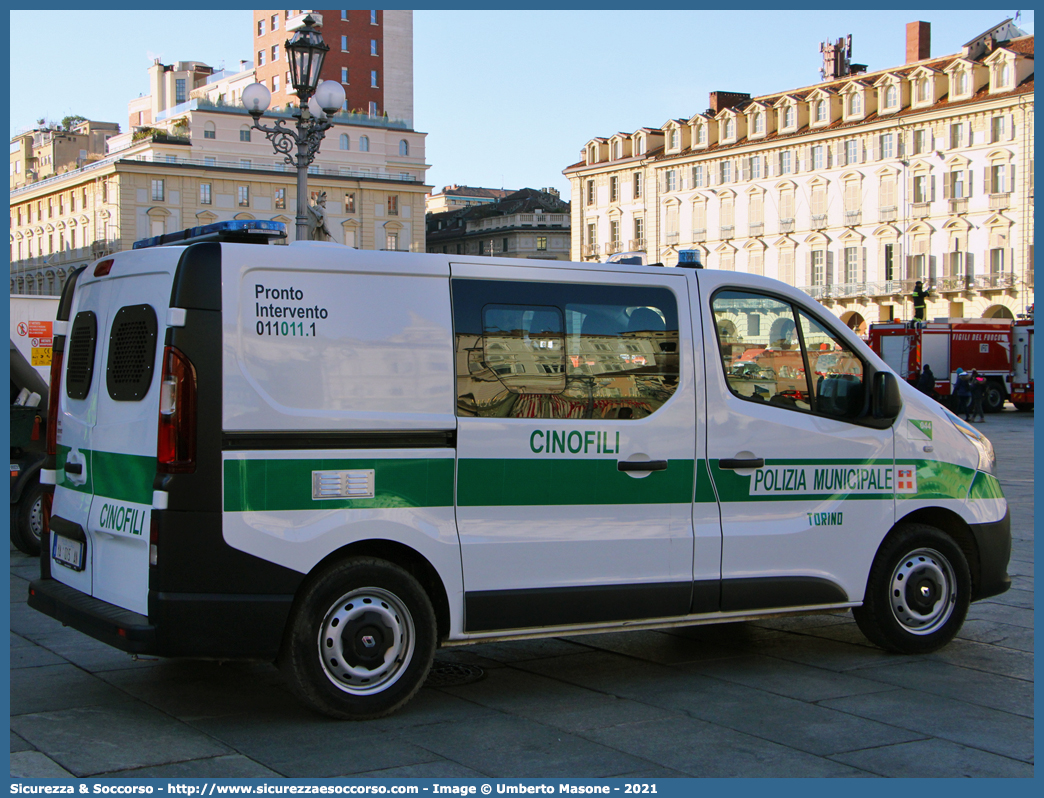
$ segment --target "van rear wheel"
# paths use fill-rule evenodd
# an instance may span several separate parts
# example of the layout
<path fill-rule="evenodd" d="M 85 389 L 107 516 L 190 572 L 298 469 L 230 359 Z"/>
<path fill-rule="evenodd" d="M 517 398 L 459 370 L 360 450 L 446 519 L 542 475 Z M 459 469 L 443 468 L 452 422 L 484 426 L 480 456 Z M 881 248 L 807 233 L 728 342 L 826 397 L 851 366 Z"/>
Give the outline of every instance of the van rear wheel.
<path fill-rule="evenodd" d="M 436 622 L 430 599 L 416 579 L 401 567 L 384 560 L 360 557 L 344 560 L 322 572 L 305 586 L 292 612 L 279 663 L 296 695 L 311 708 L 334 718 L 364 720 L 389 715 L 410 700 L 421 687 L 432 663 L 436 641 Z"/>
<path fill-rule="evenodd" d="M 901 524 L 882 545 L 872 565 L 862 606 L 853 609 L 853 614 L 860 629 L 870 641 L 883 648 L 907 654 L 922 654 L 937 650 L 952 640 L 963 624 L 970 603 L 971 581 L 967 559 L 960 548 L 950 537 L 934 527 L 922 524 Z"/>

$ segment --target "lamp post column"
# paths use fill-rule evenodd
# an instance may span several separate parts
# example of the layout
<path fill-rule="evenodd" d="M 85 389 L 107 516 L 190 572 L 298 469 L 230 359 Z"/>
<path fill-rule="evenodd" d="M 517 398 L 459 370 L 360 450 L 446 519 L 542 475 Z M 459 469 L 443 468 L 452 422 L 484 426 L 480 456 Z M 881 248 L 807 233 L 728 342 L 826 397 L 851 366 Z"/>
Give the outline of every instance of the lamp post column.
<path fill-rule="evenodd" d="M 297 169 L 297 199 L 296 232 L 295 237 L 297 241 L 309 240 L 309 230 L 307 213 L 308 191 L 307 184 L 308 170 L 311 159 L 308 152 L 308 121 L 309 111 L 305 105 L 297 119 L 297 127 L 298 133 L 297 142 L 298 148 L 296 165 Z"/>

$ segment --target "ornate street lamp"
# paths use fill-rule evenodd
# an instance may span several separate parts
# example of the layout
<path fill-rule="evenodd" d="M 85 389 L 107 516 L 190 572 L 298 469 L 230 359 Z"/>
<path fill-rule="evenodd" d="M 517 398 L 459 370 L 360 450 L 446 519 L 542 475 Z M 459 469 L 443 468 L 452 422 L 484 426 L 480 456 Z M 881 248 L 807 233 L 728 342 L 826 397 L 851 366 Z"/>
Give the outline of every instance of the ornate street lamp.
<path fill-rule="evenodd" d="M 284 120 L 276 119 L 271 127 L 260 124 L 261 117 L 268 108 L 271 101 L 271 92 L 261 83 L 252 84 L 244 89 L 242 96 L 243 104 L 254 120 L 253 128 L 263 132 L 271 142 L 276 152 L 284 155 L 286 162 L 297 169 L 297 195 L 296 240 L 308 240 L 307 198 L 307 178 L 308 168 L 318 151 L 326 131 L 334 124 L 329 120 L 343 105 L 345 98 L 344 88 L 334 80 L 318 83 L 322 64 L 329 47 L 325 44 L 319 31 L 314 28 L 315 20 L 310 14 L 303 21 L 303 25 L 285 45 L 291 72 L 291 82 L 300 101 L 298 107 L 293 109 L 296 132 L 288 128 Z"/>

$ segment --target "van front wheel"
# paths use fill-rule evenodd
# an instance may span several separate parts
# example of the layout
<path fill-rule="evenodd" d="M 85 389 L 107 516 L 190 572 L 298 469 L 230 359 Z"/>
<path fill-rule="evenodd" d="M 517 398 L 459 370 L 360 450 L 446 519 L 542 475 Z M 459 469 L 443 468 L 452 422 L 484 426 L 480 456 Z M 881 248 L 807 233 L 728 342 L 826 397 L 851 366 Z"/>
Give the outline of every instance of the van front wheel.
<path fill-rule="evenodd" d="M 296 696 L 320 713 L 342 719 L 366 720 L 390 714 L 409 701 L 422 686 L 432 663 L 436 640 L 435 616 L 430 600 L 415 578 L 396 564 L 373 558 L 352 558 L 337 563 L 306 585 L 294 607 L 279 662 Z"/>
<path fill-rule="evenodd" d="M 862 606 L 852 609 L 860 629 L 870 641 L 884 648 L 906 654 L 924 654 L 938 649 L 950 642 L 962 626 L 970 604 L 971 582 L 967 559 L 958 545 L 946 534 L 929 525 L 909 523 L 901 525 L 882 545 L 872 565 Z"/>

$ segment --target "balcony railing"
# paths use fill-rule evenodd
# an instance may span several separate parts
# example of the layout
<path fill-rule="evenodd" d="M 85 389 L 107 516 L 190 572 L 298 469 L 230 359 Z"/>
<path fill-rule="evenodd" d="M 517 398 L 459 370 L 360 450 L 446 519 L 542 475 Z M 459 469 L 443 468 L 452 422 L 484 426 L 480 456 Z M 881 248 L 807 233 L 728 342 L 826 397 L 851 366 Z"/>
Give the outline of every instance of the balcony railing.
<path fill-rule="evenodd" d="M 734 225 L 724 225 L 720 227 L 720 236 L 719 236 L 721 240 L 730 240 L 734 238 L 734 232 L 735 230 Z"/>
<path fill-rule="evenodd" d="M 915 202 L 911 204 L 911 216 L 914 218 L 927 218 L 930 214 L 930 202 Z"/>
<path fill-rule="evenodd" d="M 606 246 L 606 254 L 614 254 L 623 251 L 622 243 L 618 240 L 614 241 L 610 241 Z"/>
<path fill-rule="evenodd" d="M 990 210 L 1000 210 L 1007 209 L 1010 205 L 1010 193 L 989 194 L 989 204 Z"/>
<path fill-rule="evenodd" d="M 906 290 L 906 281 L 894 279 L 882 281 L 867 282 L 867 295 L 873 297 L 882 297 L 903 294 Z M 910 281 L 909 286 L 911 291 L 913 286 L 913 281 Z"/>
<path fill-rule="evenodd" d="M 879 222 L 883 223 L 886 222 L 893 222 L 897 220 L 897 206 L 887 206 L 879 208 Z"/>
<path fill-rule="evenodd" d="M 643 238 L 638 238 L 636 239 L 630 239 L 628 243 L 628 251 L 646 251 L 646 240 Z"/>
<path fill-rule="evenodd" d="M 844 216 L 846 226 L 857 226 L 861 224 L 862 215 L 861 211 L 855 210 L 857 211 L 845 211 Z"/>
<path fill-rule="evenodd" d="M 968 198 L 950 198 L 948 202 L 949 214 L 963 214 L 968 212 Z"/>
<path fill-rule="evenodd" d="M 706 233 L 706 229 L 693 229 L 692 239 L 694 243 L 701 243 L 706 241 L 707 237 Z"/>
<path fill-rule="evenodd" d="M 845 283 L 835 284 L 831 287 L 833 291 L 832 296 L 841 298 L 856 297 L 864 297 L 868 296 L 868 284 L 865 282 L 847 282 Z"/>
<path fill-rule="evenodd" d="M 813 286 L 802 286 L 801 289 L 803 291 L 813 298 L 819 300 L 832 297 L 833 295 L 832 291 L 835 286 L 827 285 L 815 285 Z"/>
<path fill-rule="evenodd" d="M 967 275 L 954 275 L 938 278 L 936 280 L 935 289 L 940 292 L 959 292 L 967 290 L 973 286 L 974 282 L 974 278 Z"/>
<path fill-rule="evenodd" d="M 570 216 L 566 214 L 515 214 L 498 217 L 492 217 L 466 223 L 467 232 L 474 232 L 497 229 L 525 227 L 559 227 L 568 228 L 570 223 Z"/>
<path fill-rule="evenodd" d="M 748 236 L 753 237 L 764 235 L 764 222 L 758 222 L 748 224 Z"/>
<path fill-rule="evenodd" d="M 811 217 L 811 229 L 817 230 L 824 229 L 828 226 L 827 224 L 828 218 L 826 214 L 813 214 Z"/>
<path fill-rule="evenodd" d="M 779 223 L 780 233 L 793 233 L 795 229 L 795 220 L 792 218 L 780 218 Z"/>
<path fill-rule="evenodd" d="M 1015 283 L 1014 273 L 993 273 L 992 274 L 974 275 L 971 279 L 971 286 L 979 290 L 992 290 L 1009 288 L 1014 287 Z"/>
<path fill-rule="evenodd" d="M 665 239 L 667 244 L 676 244 L 680 241 L 680 236 L 679 232 L 675 231 L 668 231 L 665 235 Z"/>
<path fill-rule="evenodd" d="M 121 241 L 117 240 L 95 241 L 91 246 L 66 249 L 49 255 L 29 257 L 11 262 L 10 267 L 11 276 L 16 276 L 28 273 L 44 272 L 74 265 L 81 265 L 122 249 Z"/>
<path fill-rule="evenodd" d="M 598 244 L 588 244 L 582 245 L 582 249 L 581 251 L 582 257 L 597 257 L 599 254 L 600 248 Z"/>

